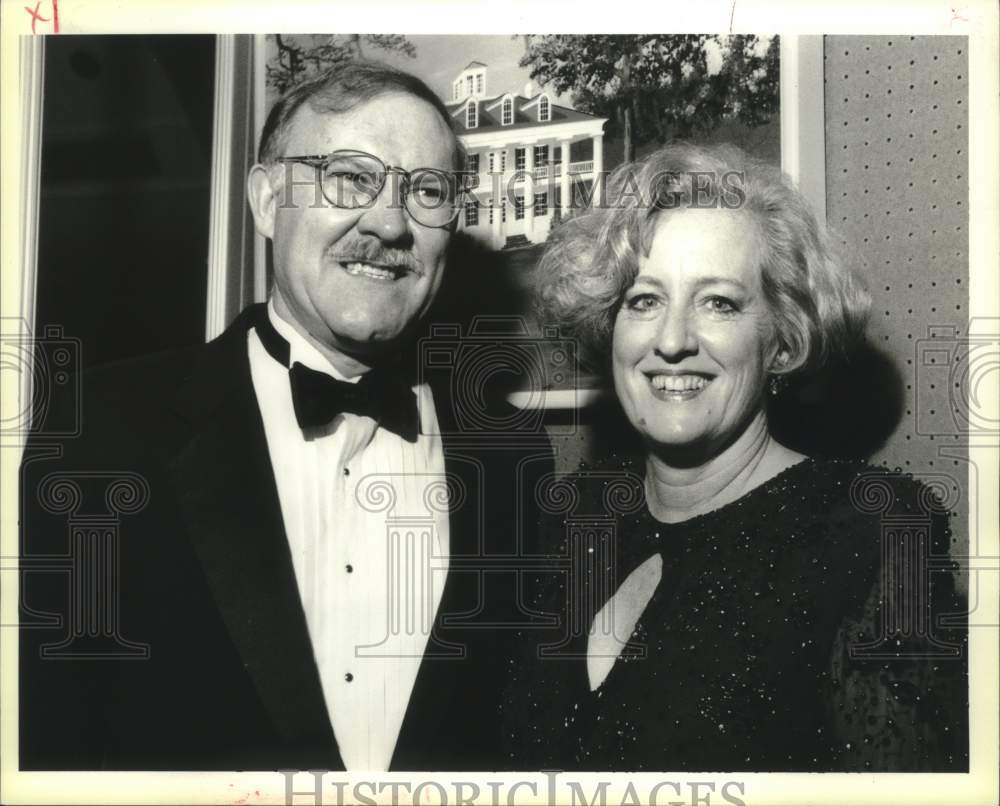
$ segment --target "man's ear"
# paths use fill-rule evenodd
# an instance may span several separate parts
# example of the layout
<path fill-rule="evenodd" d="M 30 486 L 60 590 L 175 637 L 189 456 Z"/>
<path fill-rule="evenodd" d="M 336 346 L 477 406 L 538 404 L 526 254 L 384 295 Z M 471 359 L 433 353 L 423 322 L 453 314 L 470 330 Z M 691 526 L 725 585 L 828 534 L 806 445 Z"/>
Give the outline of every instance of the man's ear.
<path fill-rule="evenodd" d="M 272 185 L 270 176 L 266 168 L 258 163 L 251 168 L 247 181 L 248 200 L 251 208 L 257 232 L 264 237 L 273 238 L 275 222 L 275 212 L 277 204 L 277 197 L 276 192 Z"/>

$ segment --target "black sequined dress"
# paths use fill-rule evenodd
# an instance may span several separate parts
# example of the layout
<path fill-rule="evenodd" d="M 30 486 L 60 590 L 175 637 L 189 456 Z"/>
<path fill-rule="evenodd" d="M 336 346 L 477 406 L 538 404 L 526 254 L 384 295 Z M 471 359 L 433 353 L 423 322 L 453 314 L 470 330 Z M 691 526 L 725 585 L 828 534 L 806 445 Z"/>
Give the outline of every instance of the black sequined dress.
<path fill-rule="evenodd" d="M 810 459 L 794 466 L 729 505 L 678 524 L 663 524 L 649 514 L 635 468 L 594 469 L 560 480 L 547 492 L 553 519 L 544 530 L 551 539 L 547 570 L 531 582 L 527 595 L 539 626 L 522 633 L 523 656 L 513 661 L 506 717 L 512 769 L 651 771 L 956 771 L 968 770 L 966 643 L 962 599 L 956 592 L 948 550 L 949 522 L 930 489 L 903 475 L 859 463 Z M 587 633 L 595 615 L 630 572 L 657 552 L 663 559 L 662 576 L 629 641 L 602 684 L 592 693 L 587 677 Z M 559 625 L 544 626 L 546 614 Z M 951 613 L 950 626 L 938 623 Z"/>

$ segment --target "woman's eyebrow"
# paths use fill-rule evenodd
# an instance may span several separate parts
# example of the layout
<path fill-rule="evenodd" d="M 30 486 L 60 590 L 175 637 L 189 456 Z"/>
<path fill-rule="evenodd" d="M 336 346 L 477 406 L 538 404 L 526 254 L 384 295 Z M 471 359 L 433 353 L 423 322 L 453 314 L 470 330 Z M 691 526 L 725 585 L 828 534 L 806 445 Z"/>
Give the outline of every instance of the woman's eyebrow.
<path fill-rule="evenodd" d="M 715 284 L 726 284 L 735 286 L 745 290 L 746 286 L 741 280 L 733 277 L 719 276 L 709 276 L 707 277 L 698 278 L 695 284 L 698 287 Z"/>
<path fill-rule="evenodd" d="M 746 290 L 748 286 L 740 280 L 732 277 L 712 275 L 707 277 L 701 277 L 697 278 L 694 284 L 696 288 L 714 284 L 727 284 Z M 633 285 L 644 283 L 663 287 L 664 283 L 656 276 L 648 274 L 639 274 L 633 281 Z"/>

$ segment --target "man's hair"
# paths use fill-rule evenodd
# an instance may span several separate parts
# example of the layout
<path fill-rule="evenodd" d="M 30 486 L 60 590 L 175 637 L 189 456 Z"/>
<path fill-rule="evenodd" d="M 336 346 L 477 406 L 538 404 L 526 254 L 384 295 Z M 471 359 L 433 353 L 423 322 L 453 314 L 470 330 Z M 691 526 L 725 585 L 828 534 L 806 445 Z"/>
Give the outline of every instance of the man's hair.
<path fill-rule="evenodd" d="M 306 102 L 317 113 L 343 114 L 377 97 L 393 93 L 409 94 L 430 104 L 438 113 L 455 139 L 454 158 L 456 171 L 464 168 L 464 152 L 456 136 L 451 115 L 442 101 L 422 80 L 408 73 L 378 62 L 359 60 L 337 65 L 303 81 L 283 95 L 272 107 L 262 130 L 258 158 L 261 164 L 270 165 L 281 156 L 292 120 L 302 105 Z"/>
<path fill-rule="evenodd" d="M 639 161 L 621 166 L 609 176 L 604 199 L 595 199 L 595 207 L 564 222 L 553 234 L 539 263 L 536 286 L 542 317 L 560 324 L 565 334 L 576 338 L 596 369 L 606 371 L 614 323 L 624 295 L 637 276 L 640 256 L 648 256 L 661 217 L 676 209 L 708 206 L 738 209 L 749 215 L 760 231 L 760 248 L 762 289 L 772 317 L 774 334 L 789 358 L 775 373 L 819 368 L 831 354 L 843 354 L 864 330 L 870 298 L 860 280 L 839 258 L 827 233 L 817 222 L 805 198 L 776 167 L 754 159 L 733 146 L 698 147 L 677 142 L 659 150 Z"/>

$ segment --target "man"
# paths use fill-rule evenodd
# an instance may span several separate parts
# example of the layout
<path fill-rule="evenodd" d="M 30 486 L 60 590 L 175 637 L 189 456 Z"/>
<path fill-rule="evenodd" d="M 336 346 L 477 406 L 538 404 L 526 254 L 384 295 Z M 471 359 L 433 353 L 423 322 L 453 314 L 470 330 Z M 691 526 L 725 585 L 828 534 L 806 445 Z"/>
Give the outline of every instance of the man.
<path fill-rule="evenodd" d="M 441 285 L 460 194 L 455 178 L 462 156 L 443 104 L 413 76 L 378 65 L 356 62 L 293 89 L 271 112 L 247 187 L 257 230 L 273 242 L 274 282 L 269 304 L 245 311 L 220 338 L 196 351 L 143 359 L 83 375 L 80 437 L 60 442 L 60 458 L 52 462 L 37 443 L 27 449 L 22 478 L 23 542 L 20 753 L 23 769 L 493 769 L 499 767 L 499 701 L 505 672 L 502 628 L 514 619 L 513 573 L 489 572 L 498 557 L 515 554 L 523 467 L 544 468 L 545 447 L 536 436 L 479 454 L 469 433 L 455 439 L 462 401 L 420 382 L 413 340 Z M 71 536 L 69 576 L 30 569 L 67 554 L 67 516 Z M 91 495 L 105 511 L 103 533 L 93 527 Z"/>

